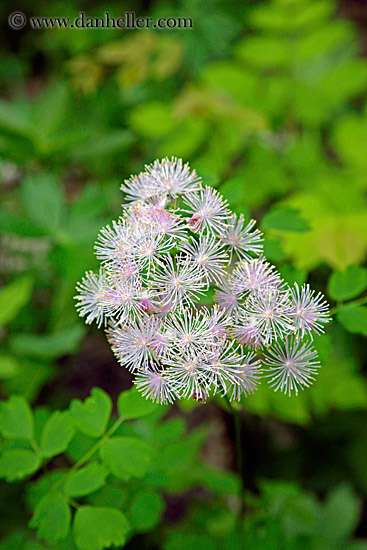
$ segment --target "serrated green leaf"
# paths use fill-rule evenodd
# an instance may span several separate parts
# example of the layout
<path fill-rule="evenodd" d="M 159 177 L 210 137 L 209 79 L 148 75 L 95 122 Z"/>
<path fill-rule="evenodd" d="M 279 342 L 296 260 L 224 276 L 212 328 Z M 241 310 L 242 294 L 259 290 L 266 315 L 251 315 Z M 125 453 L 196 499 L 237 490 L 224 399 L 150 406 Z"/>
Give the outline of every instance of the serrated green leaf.
<path fill-rule="evenodd" d="M 32 279 L 26 276 L 19 279 L 3 287 L 0 291 L 0 326 L 5 324 L 13 320 L 24 305 L 30 300 L 33 286 L 33 282 Z"/>
<path fill-rule="evenodd" d="M 2 452 L 0 456 L 0 477 L 5 479 L 6 481 L 11 482 L 21 479 L 35 472 L 39 467 L 41 462 L 39 457 L 33 450 L 25 449 L 10 449 Z"/>
<path fill-rule="evenodd" d="M 356 266 L 350 266 L 346 270 L 333 272 L 328 283 L 328 293 L 334 300 L 339 301 L 347 300 L 359 296 L 367 287 L 367 269 Z"/>
<path fill-rule="evenodd" d="M 0 403 L 0 431 L 4 437 L 11 439 L 32 439 L 34 435 L 34 423 L 32 411 L 27 401 L 22 396 L 12 395 L 7 402 L 4 401 Z"/>
<path fill-rule="evenodd" d="M 64 485 L 64 493 L 73 497 L 79 497 L 87 495 L 96 491 L 104 486 L 108 471 L 104 466 L 96 462 L 92 462 L 80 470 L 72 474 L 66 481 Z"/>
<path fill-rule="evenodd" d="M 29 524 L 30 527 L 38 529 L 38 537 L 52 543 L 65 539 L 69 531 L 71 519 L 71 513 L 69 505 L 65 499 L 60 493 L 54 492 L 50 492 L 40 500 L 36 508 L 33 516 Z"/>
<path fill-rule="evenodd" d="M 262 221 L 262 227 L 265 229 L 298 232 L 304 232 L 309 231 L 310 227 L 307 221 L 303 218 L 301 216 L 298 211 L 292 208 L 284 207 L 282 208 L 277 208 L 266 214 Z"/>
<path fill-rule="evenodd" d="M 349 332 L 355 334 L 361 334 L 367 337 L 367 306 L 345 306 L 338 308 L 337 314 L 337 319 L 344 328 Z"/>
<path fill-rule="evenodd" d="M 70 418 L 68 411 L 60 412 L 62 411 L 55 411 L 47 421 L 41 434 L 40 443 L 41 450 L 43 455 L 48 458 L 62 453 L 67 449 L 70 442 L 74 435 L 75 431 Z"/>
<path fill-rule="evenodd" d="M 83 433 L 92 437 L 99 437 L 105 432 L 110 416 L 112 408 L 112 401 L 108 394 L 99 388 L 93 388 L 91 391 L 91 397 L 87 398 L 84 403 L 79 400 L 72 400 L 70 407 L 70 413 L 75 427 Z"/>
<path fill-rule="evenodd" d="M 138 531 L 142 532 L 151 530 L 159 523 L 164 507 L 164 503 L 162 497 L 156 492 L 151 491 L 149 492 L 139 492 L 129 507 L 129 511 L 128 516 L 133 528 Z"/>
<path fill-rule="evenodd" d="M 152 457 L 152 450 L 150 446 L 140 440 L 128 437 L 116 436 L 106 441 L 100 449 L 100 455 L 103 462 L 107 467 L 111 473 L 121 480 L 126 480 L 132 477 L 136 477 L 140 478 L 144 476 L 147 470 Z"/>
<path fill-rule="evenodd" d="M 150 414 L 160 408 L 160 405 L 155 404 L 150 400 L 144 398 L 138 390 L 135 387 L 127 391 L 122 392 L 119 396 L 118 401 L 118 410 L 119 416 L 125 420 L 128 419 L 136 419 Z"/>
<path fill-rule="evenodd" d="M 129 525 L 127 519 L 119 510 L 112 508 L 106 508 L 87 506 L 83 506 L 77 510 L 74 521 L 73 528 L 74 539 L 79 550 L 102 550 L 105 548 L 109 548 L 113 545 L 117 547 L 121 546 L 125 543 L 127 534 L 129 530 Z"/>

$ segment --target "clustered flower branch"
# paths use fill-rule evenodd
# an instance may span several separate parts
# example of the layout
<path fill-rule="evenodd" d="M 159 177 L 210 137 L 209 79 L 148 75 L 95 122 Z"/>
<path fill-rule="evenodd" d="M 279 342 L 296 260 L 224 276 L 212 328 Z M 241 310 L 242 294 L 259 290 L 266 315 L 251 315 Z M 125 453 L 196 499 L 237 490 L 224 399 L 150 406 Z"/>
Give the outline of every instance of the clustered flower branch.
<path fill-rule="evenodd" d="M 102 229 L 95 246 L 96 254 L 101 263 L 99 273 L 88 272 L 77 286 L 77 309 L 86 322 L 105 326 L 110 345 L 119 362 L 135 375 L 134 383 L 144 395 L 159 403 L 167 403 L 183 397 L 203 400 L 218 393 L 236 401 L 256 390 L 262 377 L 267 378 L 271 386 L 290 395 L 311 385 L 320 366 L 317 353 L 312 344 L 312 333 L 320 334 L 330 318 L 328 304 L 307 285 L 291 287 L 284 282 L 275 268 L 266 261 L 262 250 L 263 237 L 252 219 L 246 224 L 243 215 L 234 215 L 218 191 L 202 184 L 198 175 L 179 159 L 165 159 L 146 167 L 144 172 L 127 180 L 122 186 L 126 199 L 121 218 Z M 214 292 L 214 304 L 210 309 L 202 304 L 208 291 Z"/>

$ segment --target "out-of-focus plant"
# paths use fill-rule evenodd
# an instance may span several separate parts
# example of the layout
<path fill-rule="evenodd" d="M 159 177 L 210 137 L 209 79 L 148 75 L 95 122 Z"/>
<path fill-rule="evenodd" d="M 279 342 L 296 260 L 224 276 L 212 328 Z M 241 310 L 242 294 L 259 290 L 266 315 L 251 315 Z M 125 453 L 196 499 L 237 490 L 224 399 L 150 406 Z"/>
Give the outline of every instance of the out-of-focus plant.
<path fill-rule="evenodd" d="M 182 55 L 182 47 L 179 41 L 167 36 L 160 37 L 156 34 L 148 31 L 140 34 L 136 34 L 123 40 L 108 43 L 100 47 L 94 57 L 82 56 L 70 60 L 68 67 L 74 88 L 86 94 L 96 91 L 111 70 L 116 73 L 116 79 L 120 87 L 128 91 L 150 79 L 160 82 L 174 75 L 180 67 Z"/>

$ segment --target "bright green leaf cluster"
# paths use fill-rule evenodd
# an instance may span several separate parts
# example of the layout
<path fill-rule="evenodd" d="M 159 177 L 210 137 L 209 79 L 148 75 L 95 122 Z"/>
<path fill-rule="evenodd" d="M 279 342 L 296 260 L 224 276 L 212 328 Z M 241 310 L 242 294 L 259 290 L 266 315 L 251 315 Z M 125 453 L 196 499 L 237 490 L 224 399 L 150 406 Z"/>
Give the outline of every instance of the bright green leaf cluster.
<path fill-rule="evenodd" d="M 36 530 L 38 538 L 45 544 L 70 544 L 78 550 L 102 550 L 113 545 L 122 547 L 134 533 L 151 531 L 159 524 L 165 507 L 162 491 L 174 493 L 196 485 L 205 484 L 216 492 L 215 484 L 219 482 L 223 496 L 238 494 L 239 486 L 235 476 L 198 464 L 198 454 L 207 435 L 207 430 L 196 430 L 187 436 L 184 422 L 180 419 L 161 421 L 166 408 L 145 400 L 135 388 L 124 392 L 118 397 L 118 418 L 111 419 L 112 404 L 110 396 L 98 388 L 94 388 L 86 400 L 73 400 L 67 410 L 50 412 L 43 408 L 32 410 L 23 397 L 15 396 L 0 403 L 0 430 L 5 442 L 0 457 L 0 476 L 8 482 L 14 482 L 30 476 L 49 464 L 56 464 L 54 457 L 64 454 L 74 461 L 70 468 L 59 468 L 37 476 L 36 481 L 29 483 L 28 504 L 33 512 L 29 527 Z"/>

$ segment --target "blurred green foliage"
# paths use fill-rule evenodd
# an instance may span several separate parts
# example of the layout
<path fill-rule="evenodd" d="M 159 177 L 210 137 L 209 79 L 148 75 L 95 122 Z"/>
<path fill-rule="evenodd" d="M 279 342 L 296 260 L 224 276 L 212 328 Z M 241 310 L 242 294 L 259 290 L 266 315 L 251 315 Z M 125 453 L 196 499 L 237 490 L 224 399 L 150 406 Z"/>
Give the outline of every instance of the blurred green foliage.
<path fill-rule="evenodd" d="M 149 5 L 148 15 L 193 17 L 193 30 L 120 32 L 116 30 L 62 29 L 7 31 L 0 74 L 1 271 L 0 310 L 1 455 L 0 466 L 1 533 L 6 537 L 0 548 L 34 550 L 42 548 L 93 550 L 130 541 L 131 548 L 225 548 L 304 549 L 367 548 L 367 542 L 351 542 L 354 534 L 367 537 L 359 502 L 367 496 L 367 396 L 366 375 L 367 297 L 367 175 L 367 62 L 362 55 L 359 31 L 330 0 L 275 0 L 247 3 L 212 0 L 209 6 L 188 0 L 172 3 L 162 1 Z M 219 188 L 235 211 L 259 218 L 266 237 L 266 254 L 289 283 L 309 281 L 331 301 L 336 322 L 316 342 L 323 366 L 314 387 L 297 397 L 287 398 L 264 387 L 240 405 L 250 427 L 258 422 L 265 424 L 272 454 L 247 472 L 246 486 L 259 492 L 247 494 L 245 529 L 236 522 L 239 482 L 232 473 L 208 467 L 198 456 L 204 440 L 212 435 L 201 427 L 186 435 L 183 417 L 198 414 L 185 404 L 177 417 L 162 420 L 167 409 L 151 410 L 145 418 L 122 423 L 114 435 L 80 467 L 75 467 L 110 426 L 111 403 L 109 397 L 97 388 L 87 401 L 72 401 L 65 381 L 69 367 L 83 358 L 86 330 L 74 311 L 74 285 L 86 269 L 94 268 L 93 244 L 99 229 L 120 213 L 120 181 L 155 159 L 168 155 L 187 159 L 208 184 Z M 178 495 L 201 486 L 205 494 L 191 500 L 187 511 L 175 522 L 163 517 L 168 495 Z M 39 1 L 34 8 L 18 6 L 28 15 L 76 17 L 83 7 L 66 1 L 54 4 Z M 118 17 L 124 11 L 146 12 L 138 5 L 94 3 L 83 9 L 92 17 L 107 12 Z M 127 420 L 129 408 L 140 406 L 122 392 L 119 402 L 119 418 Z M 9 1 L 0 8 L 5 21 L 13 8 Z M 261 441 L 250 437 L 255 453 L 262 453 Z M 319 464 L 325 460 L 320 449 L 329 453 L 329 470 Z M 70 504 L 76 508 L 71 531 Z M 84 359 L 84 379 L 91 375 Z M 8 509 L 6 503 L 9 498 L 17 502 Z M 110 369 L 118 369 L 110 357 Z"/>

